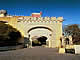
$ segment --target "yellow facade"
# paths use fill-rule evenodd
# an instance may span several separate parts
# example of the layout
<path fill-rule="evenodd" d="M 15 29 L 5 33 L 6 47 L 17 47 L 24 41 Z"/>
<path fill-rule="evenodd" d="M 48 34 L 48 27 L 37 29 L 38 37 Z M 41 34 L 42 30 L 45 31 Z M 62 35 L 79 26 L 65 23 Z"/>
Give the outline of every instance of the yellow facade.
<path fill-rule="evenodd" d="M 32 41 L 32 37 L 37 36 L 35 35 L 40 36 L 46 36 L 48 38 L 46 42 L 48 42 L 48 45 L 47 46 L 51 48 L 60 47 L 61 46 L 60 37 L 62 37 L 62 25 L 63 17 L 57 17 L 59 18 L 53 17 L 39 17 L 39 18 L 28 16 L 12 16 L 8 17 L 10 16 L 6 17 L 7 16 L 3 17 L 0 17 L 0 21 L 4 21 L 9 22 L 7 23 L 13 26 L 13 27 L 20 31 L 23 37 L 29 37 L 30 34 L 30 41 Z"/>

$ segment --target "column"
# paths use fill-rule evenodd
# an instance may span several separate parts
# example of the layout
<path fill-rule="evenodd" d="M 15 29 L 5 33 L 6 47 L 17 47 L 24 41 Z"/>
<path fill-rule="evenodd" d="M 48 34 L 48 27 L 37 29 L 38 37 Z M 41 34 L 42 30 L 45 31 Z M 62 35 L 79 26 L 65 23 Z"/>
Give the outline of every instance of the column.
<path fill-rule="evenodd" d="M 69 44 L 72 45 L 73 44 L 72 37 L 73 36 L 69 36 Z"/>
<path fill-rule="evenodd" d="M 46 47 L 49 47 L 49 40 L 46 40 Z"/>
<path fill-rule="evenodd" d="M 27 36 L 29 36 L 30 44 L 29 48 L 32 48 L 32 40 L 30 34 Z"/>

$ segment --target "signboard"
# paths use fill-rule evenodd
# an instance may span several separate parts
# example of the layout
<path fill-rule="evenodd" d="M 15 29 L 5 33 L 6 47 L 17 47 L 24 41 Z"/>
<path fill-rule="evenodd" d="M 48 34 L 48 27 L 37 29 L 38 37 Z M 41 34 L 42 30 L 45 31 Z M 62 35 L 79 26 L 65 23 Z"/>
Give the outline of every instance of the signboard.
<path fill-rule="evenodd" d="M 80 45 L 74 45 L 75 50 L 75 54 L 80 54 Z"/>

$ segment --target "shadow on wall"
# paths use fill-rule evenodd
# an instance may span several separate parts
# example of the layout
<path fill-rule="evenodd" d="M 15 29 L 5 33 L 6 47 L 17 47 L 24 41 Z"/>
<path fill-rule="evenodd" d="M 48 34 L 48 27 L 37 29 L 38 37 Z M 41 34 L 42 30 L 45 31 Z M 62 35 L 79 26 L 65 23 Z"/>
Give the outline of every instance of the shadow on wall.
<path fill-rule="evenodd" d="M 7 46 L 14 46 L 22 44 L 20 42 L 19 44 L 19 39 L 22 38 L 21 33 L 19 31 L 8 24 L 7 24 L 0 22 L 0 47 Z"/>

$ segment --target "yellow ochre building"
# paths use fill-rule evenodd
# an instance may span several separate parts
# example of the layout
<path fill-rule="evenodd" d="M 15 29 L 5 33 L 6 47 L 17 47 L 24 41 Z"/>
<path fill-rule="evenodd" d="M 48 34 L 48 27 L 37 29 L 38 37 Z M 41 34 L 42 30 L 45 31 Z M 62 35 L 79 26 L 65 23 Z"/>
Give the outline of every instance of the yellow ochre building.
<path fill-rule="evenodd" d="M 32 16 L 13 16 L 7 15 L 7 11 L 5 10 L 0 10 L 0 21 L 4 21 L 8 24 L 9 24 L 15 28 L 20 31 L 23 37 L 29 38 L 30 42 L 30 44 L 31 48 L 33 43 L 31 43 L 35 40 L 41 39 L 42 40 L 46 43 L 46 47 L 52 48 L 61 47 L 61 43 L 60 39 L 62 36 L 62 27 L 63 17 L 56 17 L 58 18 L 54 17 L 41 17 L 41 12 L 39 13 L 32 13 Z M 21 41 L 19 41 L 23 43 L 25 41 L 23 40 Z M 46 38 L 41 38 L 44 37 Z"/>

